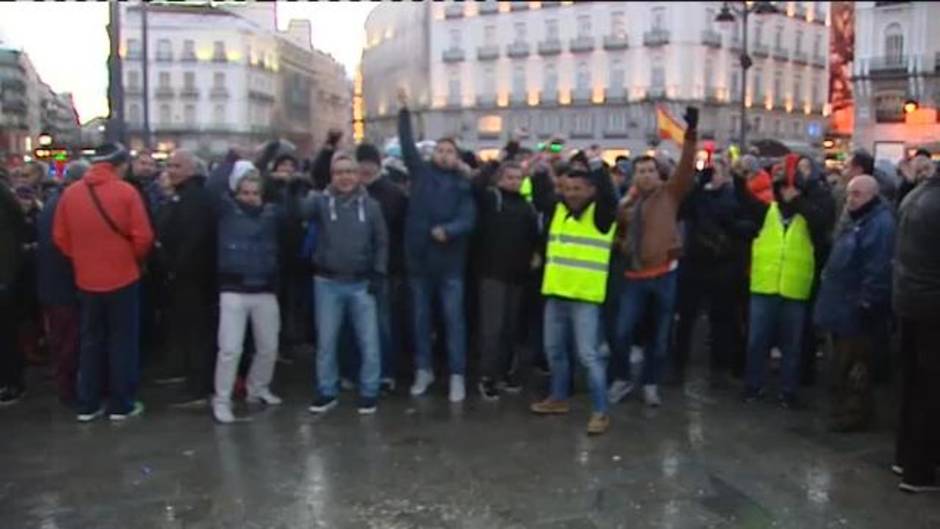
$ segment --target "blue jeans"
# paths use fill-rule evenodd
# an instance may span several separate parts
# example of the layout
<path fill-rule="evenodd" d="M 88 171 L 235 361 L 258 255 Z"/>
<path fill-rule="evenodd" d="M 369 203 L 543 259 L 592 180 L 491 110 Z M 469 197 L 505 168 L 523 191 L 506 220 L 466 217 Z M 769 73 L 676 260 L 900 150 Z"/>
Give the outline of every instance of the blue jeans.
<path fill-rule="evenodd" d="M 621 293 L 619 327 L 619 342 L 624 346 L 618 349 L 628 355 L 635 338 L 634 333 L 639 322 L 643 321 L 647 310 L 652 310 L 655 329 L 651 339 L 645 348 L 643 369 L 640 382 L 645 385 L 655 385 L 660 383 L 668 349 L 670 330 L 674 315 L 677 286 L 677 271 L 672 271 L 664 275 L 649 279 L 626 279 Z M 622 360 L 627 376 L 623 379 L 630 380 L 630 366 L 629 357 Z"/>
<path fill-rule="evenodd" d="M 432 370 L 431 353 L 431 318 L 432 296 L 436 294 L 440 298 L 446 335 L 450 375 L 463 375 L 465 371 L 467 338 L 464 304 L 464 280 L 459 277 L 432 278 L 426 277 L 410 277 L 409 282 L 413 299 L 414 345 L 416 356 L 416 368 L 424 370 Z"/>
<path fill-rule="evenodd" d="M 806 302 L 791 300 L 775 295 L 764 295 L 752 294 L 750 300 L 750 309 L 746 377 L 747 388 L 752 391 L 758 391 L 764 387 L 767 358 L 771 347 L 776 344 L 782 351 L 782 393 L 793 395 L 798 389 L 800 377 L 801 343 L 803 334 L 803 328 L 807 306 Z"/>
<path fill-rule="evenodd" d="M 586 368 L 593 407 L 595 412 L 606 413 L 608 409 L 606 390 L 606 360 L 600 351 L 599 345 L 601 309 L 600 305 L 590 303 L 548 298 L 545 305 L 544 332 L 544 344 L 551 371 L 551 397 L 556 400 L 566 400 L 568 396 L 571 377 L 568 350 L 568 344 L 573 343 L 582 365 Z"/>
<path fill-rule="evenodd" d="M 315 295 L 315 314 L 318 338 L 318 343 L 316 363 L 318 382 L 318 389 L 321 396 L 334 397 L 338 394 L 338 376 L 337 353 L 340 331 L 348 313 L 355 335 L 362 361 L 360 371 L 360 393 L 363 397 L 374 398 L 378 394 L 380 370 L 380 349 L 376 305 L 374 297 L 368 292 L 368 281 L 350 282 L 335 281 L 321 277 L 315 277 L 314 283 Z"/>
<path fill-rule="evenodd" d="M 79 413 L 92 413 L 100 408 L 104 386 L 104 370 L 107 365 L 109 399 L 107 407 L 110 414 L 125 414 L 132 410 L 139 379 L 139 283 L 136 282 L 115 291 L 104 293 L 79 292 L 81 311 L 81 328 L 78 385 Z"/>

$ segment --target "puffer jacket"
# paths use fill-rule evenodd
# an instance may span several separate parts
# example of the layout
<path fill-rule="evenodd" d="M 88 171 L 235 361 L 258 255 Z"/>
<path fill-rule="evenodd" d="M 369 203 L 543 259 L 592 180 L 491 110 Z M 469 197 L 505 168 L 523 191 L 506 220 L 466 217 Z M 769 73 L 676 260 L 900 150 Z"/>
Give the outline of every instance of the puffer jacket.
<path fill-rule="evenodd" d="M 845 336 L 857 335 L 865 330 L 862 316 L 866 311 L 882 313 L 889 308 L 891 296 L 891 266 L 895 241 L 896 226 L 892 212 L 883 200 L 876 197 L 863 213 L 843 226 L 836 236 L 831 252 L 823 270 L 814 315 L 815 324 L 828 331 Z"/>
<path fill-rule="evenodd" d="M 276 205 L 268 203 L 258 207 L 247 206 L 239 203 L 227 194 L 221 198 L 219 210 L 217 244 L 219 286 L 221 291 L 249 293 L 273 292 L 277 289 L 278 271 L 278 233 L 282 220 L 280 210 Z"/>
<path fill-rule="evenodd" d="M 929 322 L 940 322 L 940 246 L 937 235 L 940 224 L 940 177 L 933 177 L 918 185 L 905 199 L 900 210 L 894 271 L 893 298 L 895 312 L 903 318 Z"/>

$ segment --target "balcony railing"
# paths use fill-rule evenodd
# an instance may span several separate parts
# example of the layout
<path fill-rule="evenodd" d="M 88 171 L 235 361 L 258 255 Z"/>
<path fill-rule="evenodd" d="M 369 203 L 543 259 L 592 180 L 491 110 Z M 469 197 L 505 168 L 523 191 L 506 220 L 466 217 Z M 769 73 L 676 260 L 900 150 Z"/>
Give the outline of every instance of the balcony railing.
<path fill-rule="evenodd" d="M 870 72 L 887 73 L 906 73 L 908 65 L 908 57 L 904 55 L 895 55 L 897 56 L 875 57 L 870 59 L 869 68 Z"/>
<path fill-rule="evenodd" d="M 141 86 L 137 85 L 124 86 L 124 94 L 127 96 L 138 96 L 142 95 L 142 90 Z"/>
<path fill-rule="evenodd" d="M 478 94 L 476 97 L 476 102 L 478 107 L 485 108 L 491 108 L 497 106 L 497 98 L 495 94 Z"/>
<path fill-rule="evenodd" d="M 720 89 L 716 87 L 710 87 L 706 86 L 705 89 L 704 94 L 706 102 L 711 103 L 717 103 L 721 102 L 720 93 Z"/>
<path fill-rule="evenodd" d="M 158 62 L 172 62 L 173 58 L 172 54 L 168 53 L 157 53 L 155 57 L 155 61 Z"/>
<path fill-rule="evenodd" d="M 212 61 L 214 62 L 227 62 L 227 55 L 223 52 L 217 52 L 213 54 Z"/>
<path fill-rule="evenodd" d="M 781 109 L 785 109 L 787 102 L 785 96 L 781 95 L 776 95 L 773 100 L 773 104 L 774 108 L 779 110 Z"/>
<path fill-rule="evenodd" d="M 559 101 L 558 91 L 557 88 L 549 88 L 542 90 L 539 101 L 541 105 L 557 105 Z"/>
<path fill-rule="evenodd" d="M 595 38 L 588 36 L 583 36 L 572 39 L 569 44 L 569 50 L 573 53 L 584 53 L 593 51 L 595 47 Z"/>
<path fill-rule="evenodd" d="M 18 92 L 23 93 L 26 89 L 26 83 L 22 79 L 18 78 L 10 78 L 0 81 L 0 90 L 5 91 L 14 92 Z"/>
<path fill-rule="evenodd" d="M 716 48 L 720 48 L 722 43 L 722 38 L 721 34 L 716 31 L 712 30 L 704 30 L 702 33 L 702 44 L 711 47 Z"/>
<path fill-rule="evenodd" d="M 450 19 L 455 18 L 459 18 L 463 17 L 464 13 L 464 2 L 449 3 L 445 8 L 445 18 Z"/>
<path fill-rule="evenodd" d="M 156 98 L 161 99 L 165 99 L 174 97 L 174 91 L 171 87 L 165 86 L 160 86 L 156 88 L 155 94 Z"/>
<path fill-rule="evenodd" d="M 125 60 L 141 60 L 142 58 L 142 52 L 139 50 L 128 50 L 125 57 L 124 56 Z"/>
<path fill-rule="evenodd" d="M 461 107 L 462 99 L 460 94 L 449 94 L 446 101 L 446 106 L 450 108 L 457 108 Z"/>
<path fill-rule="evenodd" d="M 604 49 L 609 51 L 627 49 L 628 47 L 628 37 L 625 35 L 608 35 L 604 36 L 604 41 L 603 43 Z"/>
<path fill-rule="evenodd" d="M 590 88 L 575 88 L 572 92 L 571 97 L 573 102 L 578 103 L 587 103 L 591 101 L 592 96 L 592 92 Z"/>
<path fill-rule="evenodd" d="M 12 113 L 21 114 L 26 113 L 27 105 L 25 101 L 21 99 L 15 99 L 11 100 L 5 100 L 3 103 L 3 111 Z"/>
<path fill-rule="evenodd" d="M 561 53 L 562 46 L 560 40 L 547 40 L 538 43 L 538 53 L 542 56 L 546 56 L 557 55 Z"/>
<path fill-rule="evenodd" d="M 180 61 L 183 62 L 195 62 L 198 60 L 197 59 L 196 55 L 192 52 L 184 52 L 181 54 Z"/>
<path fill-rule="evenodd" d="M 733 52 L 740 53 L 743 48 L 741 39 L 732 38 L 728 45 L 728 49 Z"/>
<path fill-rule="evenodd" d="M 507 55 L 511 58 L 521 58 L 528 57 L 530 53 L 530 48 L 529 43 L 525 42 L 513 42 L 507 46 Z"/>
<path fill-rule="evenodd" d="M 443 62 L 447 63 L 460 62 L 465 59 L 465 54 L 463 49 L 459 48 L 451 48 L 443 51 L 442 56 Z"/>
<path fill-rule="evenodd" d="M 511 11 L 517 11 L 528 10 L 529 8 L 528 2 L 524 1 L 509 1 Z"/>
<path fill-rule="evenodd" d="M 789 52 L 786 48 L 780 47 L 774 47 L 772 55 L 775 60 L 785 61 L 789 61 Z"/>
<path fill-rule="evenodd" d="M 605 89 L 605 102 L 625 102 L 627 99 L 627 93 L 623 86 L 617 87 L 609 87 Z"/>
<path fill-rule="evenodd" d="M 199 90 L 193 86 L 189 87 L 184 87 L 180 92 L 180 99 L 199 99 Z"/>
<path fill-rule="evenodd" d="M 821 25 L 825 25 L 826 19 L 826 13 L 824 9 L 818 6 L 818 3 L 814 11 L 814 17 L 813 22 Z"/>
<path fill-rule="evenodd" d="M 797 1 L 799 2 L 795 2 L 794 11 L 794 16 L 798 18 L 805 18 L 806 14 L 806 9 L 802 2 Z"/>
<path fill-rule="evenodd" d="M 228 89 L 225 87 L 216 86 L 211 89 L 210 94 L 210 99 L 226 99 L 230 97 Z"/>
<path fill-rule="evenodd" d="M 559 7 L 561 6 L 561 1 L 559 0 L 548 0 L 541 2 L 541 8 L 543 9 Z"/>
<path fill-rule="evenodd" d="M 478 4 L 478 11 L 480 15 L 496 14 L 499 10 L 499 4 L 495 1 L 486 1 Z"/>
<path fill-rule="evenodd" d="M 795 51 L 791 60 L 795 63 L 804 65 L 809 64 L 809 57 L 807 53 L 803 51 Z"/>
<path fill-rule="evenodd" d="M 664 99 L 666 94 L 665 87 L 661 86 L 651 86 L 646 93 L 646 99 L 651 100 Z"/>
<path fill-rule="evenodd" d="M 764 44 L 757 44 L 752 47 L 751 54 L 757 57 L 768 58 L 770 51 L 769 46 Z"/>
<path fill-rule="evenodd" d="M 670 39 L 670 32 L 667 30 L 659 29 L 655 29 L 650 31 L 645 32 L 643 41 L 645 46 L 649 46 L 652 47 L 665 45 L 669 43 Z"/>
<path fill-rule="evenodd" d="M 500 52 L 499 45 L 485 45 L 477 48 L 477 57 L 478 61 L 487 61 L 494 60 L 498 59 Z"/>
<path fill-rule="evenodd" d="M 811 58 L 811 62 L 813 66 L 821 68 L 825 68 L 827 62 L 824 56 L 815 55 Z"/>
<path fill-rule="evenodd" d="M 515 90 L 510 93 L 509 98 L 509 103 L 514 106 L 524 106 L 527 102 L 527 94 L 523 91 Z"/>

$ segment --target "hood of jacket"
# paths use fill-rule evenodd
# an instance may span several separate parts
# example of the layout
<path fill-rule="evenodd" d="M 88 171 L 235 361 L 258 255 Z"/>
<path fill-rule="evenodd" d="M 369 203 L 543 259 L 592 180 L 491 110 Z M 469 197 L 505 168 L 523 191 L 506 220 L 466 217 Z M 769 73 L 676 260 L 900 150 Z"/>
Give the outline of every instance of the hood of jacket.
<path fill-rule="evenodd" d="M 106 162 L 92 164 L 83 177 L 83 181 L 88 185 L 93 186 L 99 186 L 108 182 L 119 180 L 119 177 L 114 166 Z"/>

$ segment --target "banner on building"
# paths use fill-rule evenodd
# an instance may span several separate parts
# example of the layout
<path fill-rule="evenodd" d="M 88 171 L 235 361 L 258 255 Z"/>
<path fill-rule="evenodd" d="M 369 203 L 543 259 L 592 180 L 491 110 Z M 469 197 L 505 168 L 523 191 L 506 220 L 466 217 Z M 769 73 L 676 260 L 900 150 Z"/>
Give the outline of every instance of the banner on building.
<path fill-rule="evenodd" d="M 847 136 L 852 135 L 854 124 L 854 106 L 852 82 L 852 71 L 854 59 L 854 47 L 855 31 L 854 2 L 844 1 L 833 1 L 830 5 L 829 88 L 829 101 L 830 105 L 829 130 L 832 135 Z"/>

